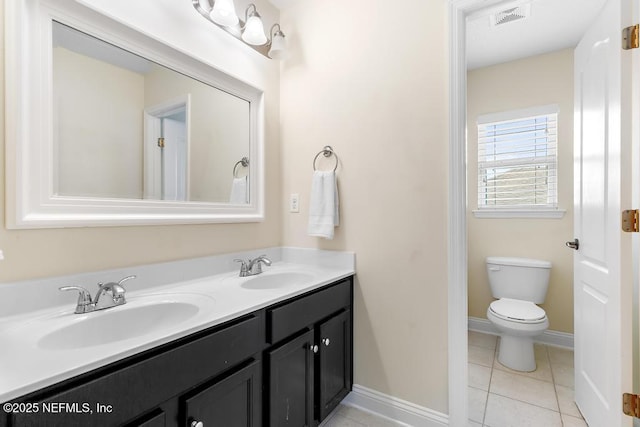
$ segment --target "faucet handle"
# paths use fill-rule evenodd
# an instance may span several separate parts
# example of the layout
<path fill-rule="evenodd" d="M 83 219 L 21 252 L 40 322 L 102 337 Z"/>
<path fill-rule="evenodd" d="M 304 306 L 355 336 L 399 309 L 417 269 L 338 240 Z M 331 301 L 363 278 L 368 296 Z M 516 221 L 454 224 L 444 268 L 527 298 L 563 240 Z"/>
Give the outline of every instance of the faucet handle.
<path fill-rule="evenodd" d="M 234 262 L 238 262 L 241 263 L 240 273 L 240 277 L 246 277 L 248 274 L 248 269 L 249 271 L 248 265 L 251 261 L 249 260 L 248 262 L 244 260 L 240 259 L 234 259 Z"/>
<path fill-rule="evenodd" d="M 92 300 L 90 292 L 86 289 L 82 287 L 78 286 L 64 286 L 59 288 L 60 291 L 66 291 L 75 290 L 79 291 L 79 295 L 75 312 L 78 313 L 85 313 L 87 308 L 91 306 Z"/>
<path fill-rule="evenodd" d="M 135 275 L 130 275 L 125 277 L 118 282 L 118 285 L 122 286 L 123 282 L 133 279 L 137 278 L 137 276 Z"/>
<path fill-rule="evenodd" d="M 116 289 L 116 293 L 122 293 L 127 290 L 121 285 L 125 282 L 129 280 L 134 279 L 138 276 L 135 275 L 131 275 L 125 277 L 119 281 L 117 282 L 110 282 L 106 283 L 100 282 L 97 283 L 98 288 L 101 290 L 104 288 L 108 288 L 110 290 Z"/>
<path fill-rule="evenodd" d="M 247 265 L 247 261 L 240 259 L 235 259 L 232 261 L 241 263 L 241 269 L 246 269 Z"/>

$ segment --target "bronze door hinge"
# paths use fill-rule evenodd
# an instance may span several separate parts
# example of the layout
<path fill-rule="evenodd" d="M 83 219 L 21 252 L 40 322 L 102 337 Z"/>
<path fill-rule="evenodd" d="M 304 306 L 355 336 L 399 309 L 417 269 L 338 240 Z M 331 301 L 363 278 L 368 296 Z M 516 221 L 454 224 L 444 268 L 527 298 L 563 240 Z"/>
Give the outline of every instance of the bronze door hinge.
<path fill-rule="evenodd" d="M 640 47 L 640 28 L 638 24 L 632 26 L 624 28 L 622 32 L 622 46 L 624 50 L 635 49 Z"/>
<path fill-rule="evenodd" d="M 621 222 L 622 230 L 626 232 L 640 232 L 639 217 L 639 212 L 636 208 L 636 210 L 624 210 L 621 215 Z"/>
<path fill-rule="evenodd" d="M 640 397 L 635 394 L 623 393 L 623 413 L 629 416 L 635 417 L 636 418 L 640 418 Z"/>

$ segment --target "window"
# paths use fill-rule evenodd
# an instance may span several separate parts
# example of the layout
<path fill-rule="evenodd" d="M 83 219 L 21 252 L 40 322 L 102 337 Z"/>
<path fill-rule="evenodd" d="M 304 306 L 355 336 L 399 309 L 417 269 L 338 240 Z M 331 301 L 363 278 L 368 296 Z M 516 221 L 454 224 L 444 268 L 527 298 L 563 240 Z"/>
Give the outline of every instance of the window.
<path fill-rule="evenodd" d="M 558 212 L 557 149 L 557 106 L 546 106 L 537 108 L 480 116 L 478 120 L 478 208 L 478 212 L 498 211 L 522 214 L 514 216 L 548 216 L 539 213 L 553 211 Z"/>

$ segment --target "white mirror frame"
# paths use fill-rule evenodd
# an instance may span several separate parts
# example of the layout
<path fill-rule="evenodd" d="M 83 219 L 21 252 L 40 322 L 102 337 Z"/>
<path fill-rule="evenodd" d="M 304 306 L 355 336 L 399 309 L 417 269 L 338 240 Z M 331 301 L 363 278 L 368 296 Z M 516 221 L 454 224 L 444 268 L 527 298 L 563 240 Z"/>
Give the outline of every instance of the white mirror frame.
<path fill-rule="evenodd" d="M 12 0 L 5 3 L 5 118 L 7 227 L 12 229 L 169 224 L 255 222 L 264 220 L 264 93 L 256 88 L 136 31 L 71 0 Z M 68 25 L 244 99 L 250 102 L 250 203 L 246 205 L 234 205 L 221 203 L 183 202 L 153 200 L 111 199 L 57 196 L 53 194 L 53 175 L 52 32 L 52 20 Z"/>

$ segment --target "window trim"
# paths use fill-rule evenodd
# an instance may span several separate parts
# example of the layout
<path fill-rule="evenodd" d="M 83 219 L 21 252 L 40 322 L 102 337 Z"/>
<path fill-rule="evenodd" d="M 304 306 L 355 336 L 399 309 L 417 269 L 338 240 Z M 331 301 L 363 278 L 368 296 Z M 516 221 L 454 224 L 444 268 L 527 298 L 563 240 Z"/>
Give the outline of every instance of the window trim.
<path fill-rule="evenodd" d="M 556 209 L 542 208 L 538 209 L 534 208 L 524 209 L 505 209 L 507 208 L 500 209 L 485 208 L 481 209 L 476 209 L 471 211 L 476 218 L 535 218 L 562 219 L 567 210 L 558 208 Z"/>
<path fill-rule="evenodd" d="M 480 207 L 479 199 L 476 200 L 476 209 L 472 210 L 473 215 L 477 218 L 545 218 L 558 219 L 563 217 L 567 210 L 560 208 L 559 189 L 556 187 L 556 207 L 542 206 L 519 206 L 515 207 L 503 206 L 486 206 Z M 522 119 L 529 117 L 554 114 L 559 115 L 560 108 L 557 104 L 544 105 L 529 108 L 509 110 L 502 112 L 479 115 L 476 121 L 476 136 L 478 131 L 478 126 L 489 123 Z M 476 154 L 476 164 L 478 171 L 476 175 L 476 194 L 479 194 L 479 176 L 480 160 Z M 558 163 L 558 143 L 556 140 L 556 166 Z M 479 146 L 478 139 L 475 144 Z M 556 132 L 556 139 L 558 136 L 558 132 Z"/>

